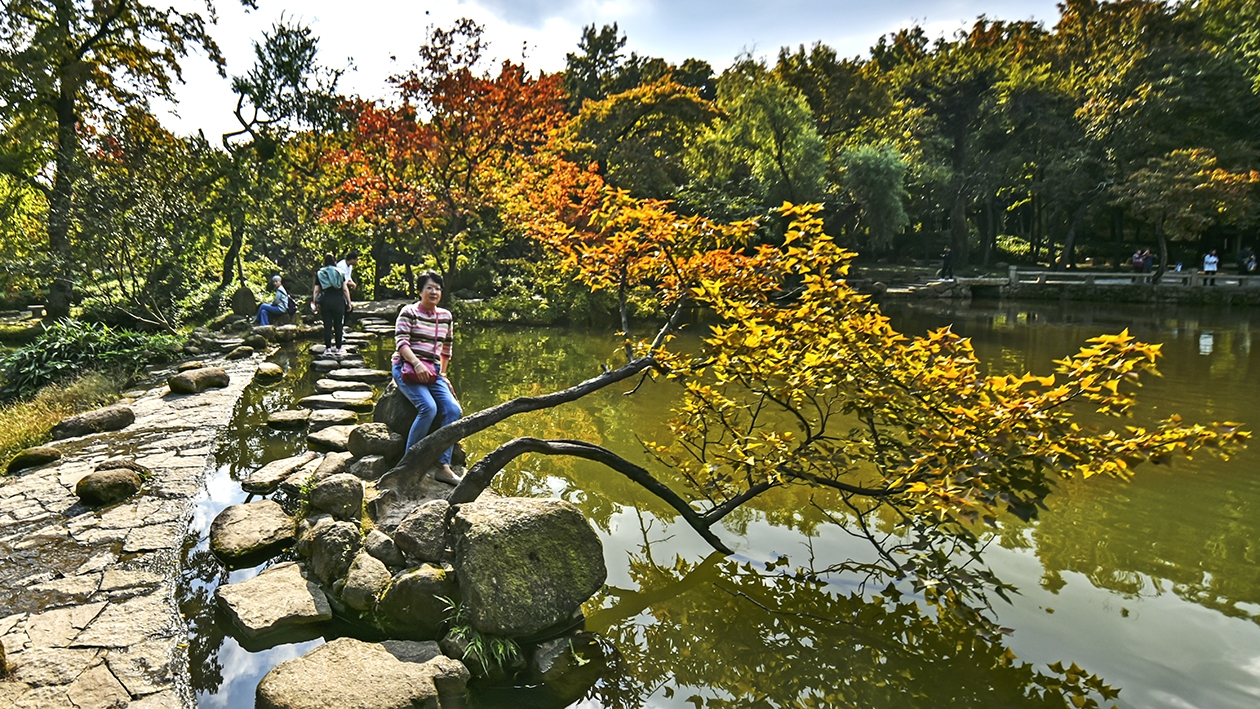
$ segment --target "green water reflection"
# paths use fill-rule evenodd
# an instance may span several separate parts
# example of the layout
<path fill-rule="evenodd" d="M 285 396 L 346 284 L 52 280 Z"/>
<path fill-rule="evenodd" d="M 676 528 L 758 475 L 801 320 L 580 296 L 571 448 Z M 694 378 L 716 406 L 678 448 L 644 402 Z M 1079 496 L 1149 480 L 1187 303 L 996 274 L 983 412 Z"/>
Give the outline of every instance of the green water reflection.
<path fill-rule="evenodd" d="M 608 636 L 621 657 L 577 707 L 836 706 L 872 707 L 941 706 L 1021 707 L 1064 706 L 1066 677 L 1048 666 L 1076 662 L 1120 690 L 1121 707 L 1253 707 L 1260 701 L 1260 571 L 1255 563 L 1260 529 L 1259 449 L 1253 448 L 1226 464 L 1205 457 L 1171 467 L 1145 466 L 1131 485 L 1102 480 L 1066 485 L 1048 500 L 1049 511 L 1033 524 L 1005 521 L 985 559 L 1022 593 L 994 608 L 1013 635 L 985 639 L 953 616 L 936 614 L 880 580 L 845 574 L 793 574 L 791 570 L 876 557 L 870 545 L 829 524 L 820 510 L 836 510 L 837 500 L 803 487 L 775 490 L 723 524 L 720 535 L 738 551 L 730 560 L 710 556 L 708 547 L 662 503 L 617 474 L 585 461 L 538 457 L 521 458 L 495 480 L 502 494 L 557 496 L 579 505 L 602 534 L 609 573 L 608 587 L 588 604 L 589 626 Z M 1190 420 L 1259 420 L 1260 387 L 1251 349 L 1252 331 L 1260 332 L 1260 312 L 974 304 L 965 307 L 902 306 L 888 310 L 899 328 L 911 334 L 948 324 L 973 339 L 980 356 L 996 371 L 1049 370 L 1051 361 L 1075 350 L 1089 337 L 1127 327 L 1143 339 L 1164 343 L 1163 378 L 1147 385 L 1140 397 L 1152 418 L 1178 412 Z M 609 332 L 462 327 L 452 367 L 454 386 L 467 412 L 517 396 L 547 392 L 596 374 L 603 363 L 618 364 L 616 342 Z M 663 414 L 674 399 L 672 384 L 650 381 L 630 397 L 615 389 L 554 410 L 519 416 L 464 442 L 473 458 L 516 436 L 579 438 L 604 445 L 668 478 L 642 451 L 641 441 L 665 439 Z M 290 434 L 251 432 L 244 425 L 219 457 L 230 476 L 291 452 L 301 442 Z M 498 690 L 479 693 L 477 707 L 563 706 L 545 693 Z M 300 390 L 250 393 L 239 420 L 261 422 L 269 410 L 288 407 Z M 232 706 L 219 692 L 219 664 L 200 677 L 202 706 Z M 253 655 L 252 678 L 306 646 L 294 646 L 281 655 Z M 197 605 L 207 634 L 215 624 L 207 598 Z M 199 575 L 209 587 L 221 581 L 210 559 Z M 383 366 L 387 352 L 376 348 L 367 355 Z M 223 645 L 221 630 L 207 644 Z"/>

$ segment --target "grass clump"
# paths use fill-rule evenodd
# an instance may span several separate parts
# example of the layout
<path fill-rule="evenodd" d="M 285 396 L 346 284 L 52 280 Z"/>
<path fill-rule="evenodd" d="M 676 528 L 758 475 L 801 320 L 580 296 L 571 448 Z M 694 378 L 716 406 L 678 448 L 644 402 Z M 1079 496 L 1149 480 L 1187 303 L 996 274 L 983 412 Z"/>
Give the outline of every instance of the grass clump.
<path fill-rule="evenodd" d="M 111 403 L 118 399 L 118 392 L 127 384 L 127 377 L 117 372 L 90 372 L 70 381 L 46 386 L 31 397 L 0 406 L 0 460 L 6 461 L 23 449 L 46 442 L 52 427 L 66 417 Z"/>

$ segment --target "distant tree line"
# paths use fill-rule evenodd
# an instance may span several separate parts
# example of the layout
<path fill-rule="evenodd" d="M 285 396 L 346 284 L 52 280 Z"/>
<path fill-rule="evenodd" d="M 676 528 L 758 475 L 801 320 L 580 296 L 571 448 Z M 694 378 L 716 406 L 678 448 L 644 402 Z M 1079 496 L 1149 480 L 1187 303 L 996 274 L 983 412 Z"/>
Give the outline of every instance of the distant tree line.
<path fill-rule="evenodd" d="M 540 163 L 563 164 L 592 189 L 619 188 L 633 198 L 668 201 L 677 213 L 725 222 L 757 219 L 756 243 L 782 243 L 782 203 L 820 203 L 826 230 L 865 258 L 903 262 L 935 258 L 949 245 L 959 268 L 1020 261 L 1070 269 L 1090 258 L 1118 266 L 1134 248 L 1159 249 L 1162 265 L 1218 248 L 1225 262 L 1256 242 L 1255 209 L 1260 162 L 1260 0 L 1065 2 L 1054 25 L 983 18 L 951 37 L 931 38 L 917 25 L 877 39 L 866 56 L 844 58 L 826 44 L 781 49 L 773 59 L 742 55 L 719 74 L 698 58 L 676 64 L 631 52 L 618 26 L 586 27 L 562 74 L 532 74 L 521 63 L 492 61 L 479 27 L 469 21 L 434 30 L 421 46 L 413 68 L 392 78 L 389 97 L 346 97 L 338 89 L 339 71 L 320 64 L 317 37 L 301 24 L 284 19 L 257 41 L 254 66 L 233 80 L 239 129 L 222 136 L 175 136 L 152 115 L 150 100 L 170 97 L 188 53 L 199 50 L 224 67 L 205 15 L 158 9 L 138 0 L 13 0 L 0 20 L 0 242 L 7 256 L 0 277 L 9 301 L 46 299 L 54 316 L 76 304 L 98 319 L 169 330 L 216 311 L 230 290 L 280 272 L 301 292 L 324 251 L 362 250 L 365 295 L 408 294 L 420 269 L 438 267 L 458 295 L 531 298 L 576 311 L 617 308 L 573 284 L 522 226 L 512 199 L 535 187 Z"/>

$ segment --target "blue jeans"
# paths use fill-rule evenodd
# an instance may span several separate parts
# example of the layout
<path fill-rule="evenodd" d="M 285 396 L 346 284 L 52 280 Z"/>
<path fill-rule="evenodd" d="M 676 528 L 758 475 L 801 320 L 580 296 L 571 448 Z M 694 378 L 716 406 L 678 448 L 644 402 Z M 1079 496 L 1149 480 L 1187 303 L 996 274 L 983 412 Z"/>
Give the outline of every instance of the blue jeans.
<path fill-rule="evenodd" d="M 259 325 L 269 325 L 269 317 L 272 315 L 280 315 L 285 314 L 285 310 L 280 307 L 265 303 L 260 305 L 258 311 L 256 319 Z"/>
<path fill-rule="evenodd" d="M 408 449 L 426 436 L 435 418 L 438 418 L 440 425 L 445 426 L 461 418 L 462 410 L 459 403 L 454 396 L 448 381 L 443 376 L 431 384 L 412 384 L 403 382 L 401 376 L 402 362 L 394 364 L 392 370 L 393 378 L 397 387 L 416 408 L 417 414 L 409 433 L 406 444 Z M 449 465 L 452 455 L 452 448 L 447 448 L 441 455 L 438 462 L 443 465 Z"/>

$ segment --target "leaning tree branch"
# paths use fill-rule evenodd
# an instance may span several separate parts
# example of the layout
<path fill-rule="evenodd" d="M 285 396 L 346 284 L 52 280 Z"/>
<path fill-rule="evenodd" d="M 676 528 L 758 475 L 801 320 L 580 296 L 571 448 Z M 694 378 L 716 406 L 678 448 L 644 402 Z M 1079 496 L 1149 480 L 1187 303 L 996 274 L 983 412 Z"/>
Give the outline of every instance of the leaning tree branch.
<path fill-rule="evenodd" d="M 553 407 L 574 401 L 610 385 L 629 378 L 658 364 L 653 356 L 637 358 L 619 368 L 611 370 L 566 389 L 539 396 L 518 397 L 462 418 L 431 433 L 411 447 L 396 466 L 385 474 L 378 483 L 378 488 L 385 489 L 409 477 L 417 477 L 434 464 L 442 452 L 460 440 L 486 429 L 514 415 Z"/>
<path fill-rule="evenodd" d="M 472 466 L 448 499 L 451 504 L 472 502 L 488 487 L 497 473 L 512 460 L 527 453 L 540 453 L 548 455 L 567 455 L 599 462 L 624 475 L 674 508 L 693 529 L 717 551 L 727 554 L 733 553 L 709 528 L 716 519 L 710 520 L 693 510 L 688 503 L 666 485 L 657 480 L 645 469 L 604 448 L 584 441 L 566 440 L 544 440 L 533 438 L 516 438 L 489 453 Z"/>

